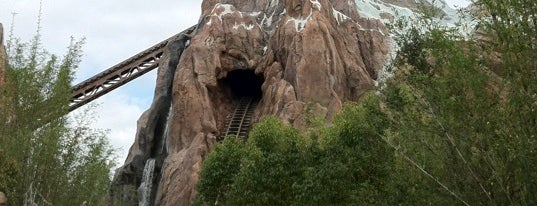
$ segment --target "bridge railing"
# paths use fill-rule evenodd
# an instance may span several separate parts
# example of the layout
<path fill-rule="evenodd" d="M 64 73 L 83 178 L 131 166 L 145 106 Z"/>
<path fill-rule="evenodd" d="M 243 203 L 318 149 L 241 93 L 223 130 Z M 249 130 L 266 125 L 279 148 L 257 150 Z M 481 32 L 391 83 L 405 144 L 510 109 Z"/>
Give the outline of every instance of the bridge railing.
<path fill-rule="evenodd" d="M 195 29 L 195 25 L 145 50 L 110 68 L 72 87 L 72 97 L 69 111 L 72 111 L 125 84 L 158 67 L 160 59 L 164 51 L 165 46 L 171 41 L 184 35 L 191 33 Z"/>

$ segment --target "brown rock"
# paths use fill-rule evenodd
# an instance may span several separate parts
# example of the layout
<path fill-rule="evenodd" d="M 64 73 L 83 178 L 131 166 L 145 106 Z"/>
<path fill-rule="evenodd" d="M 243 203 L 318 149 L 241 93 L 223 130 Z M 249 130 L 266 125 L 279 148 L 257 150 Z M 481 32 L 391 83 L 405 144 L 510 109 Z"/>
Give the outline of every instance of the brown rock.
<path fill-rule="evenodd" d="M 167 60 L 178 55 L 170 49 L 159 71 L 154 101 L 151 107 L 139 120 L 137 137 L 124 166 L 117 172 L 114 184 L 117 189 L 112 191 L 114 198 L 127 197 L 121 191 L 139 186 L 145 162 L 150 157 L 161 161 L 156 165 L 159 178 L 155 182 L 153 204 L 158 205 L 188 205 L 195 196 L 195 186 L 199 178 L 202 162 L 221 133 L 226 115 L 230 113 L 237 98 L 243 94 L 241 89 L 254 87 L 250 80 L 259 75 L 264 81 L 260 85 L 260 101 L 254 115 L 254 122 L 259 120 L 262 116 L 271 114 L 298 128 L 305 128 L 308 117 L 317 116 L 330 121 L 333 114 L 340 110 L 345 102 L 358 100 L 366 91 L 371 89 L 389 51 L 388 40 L 384 34 L 385 28 L 379 21 L 361 18 L 353 1 L 333 0 L 289 0 L 285 1 L 271 0 L 250 1 L 230 0 L 205 0 L 202 4 L 202 17 L 196 31 L 177 64 L 172 64 Z M 246 75 L 246 79 L 232 79 L 237 76 Z"/>
<path fill-rule="evenodd" d="M 0 192 L 0 206 L 4 206 L 7 205 L 7 199 L 4 193 L 2 192 Z"/>
<path fill-rule="evenodd" d="M 134 205 L 138 203 L 137 189 L 140 185 L 143 173 L 144 166 L 148 158 L 153 158 L 157 159 L 156 164 L 157 171 L 161 169 L 163 160 L 166 156 L 165 139 L 168 126 L 168 120 L 171 113 L 171 100 L 173 79 L 176 67 L 188 37 L 184 36 L 169 43 L 163 56 L 160 61 L 160 68 L 158 69 L 157 80 L 154 97 L 151 107 L 146 111 L 142 115 L 138 121 L 138 128 L 134 144 L 131 147 L 127 158 L 124 165 L 116 171 L 110 192 L 111 198 L 110 197 L 111 205 Z"/>

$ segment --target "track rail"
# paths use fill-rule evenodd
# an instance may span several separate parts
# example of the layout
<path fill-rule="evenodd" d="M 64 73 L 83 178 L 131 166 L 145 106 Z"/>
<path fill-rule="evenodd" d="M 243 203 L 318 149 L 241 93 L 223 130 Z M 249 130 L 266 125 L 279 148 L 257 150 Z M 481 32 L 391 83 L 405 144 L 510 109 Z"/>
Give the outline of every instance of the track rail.
<path fill-rule="evenodd" d="M 234 110 L 227 117 L 225 123 L 225 130 L 219 140 L 222 140 L 228 136 L 236 136 L 242 138 L 246 138 L 248 134 L 254 110 L 257 105 L 257 101 L 251 97 L 242 97 L 236 105 Z"/>
<path fill-rule="evenodd" d="M 163 55 L 165 46 L 171 41 L 181 37 L 190 33 L 195 29 L 195 25 L 143 51 L 114 66 L 72 87 L 72 96 L 69 111 L 72 111 L 125 84 L 158 67 L 160 59 Z"/>

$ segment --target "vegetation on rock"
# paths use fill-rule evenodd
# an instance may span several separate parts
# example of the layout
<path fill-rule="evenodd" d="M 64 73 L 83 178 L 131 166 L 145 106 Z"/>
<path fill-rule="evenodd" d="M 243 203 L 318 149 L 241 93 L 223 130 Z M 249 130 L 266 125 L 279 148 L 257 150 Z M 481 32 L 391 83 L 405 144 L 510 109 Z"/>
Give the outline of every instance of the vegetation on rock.
<path fill-rule="evenodd" d="M 334 127 L 316 127 L 306 133 L 302 133 L 271 116 L 267 117 L 253 129 L 247 142 L 242 141 L 234 137 L 227 138 L 210 153 L 204 164 L 198 189 L 199 194 L 197 205 L 211 205 L 217 202 L 226 205 L 314 205 L 383 204 L 387 203 L 382 196 L 388 187 L 384 184 L 391 178 L 390 172 L 394 158 L 392 149 L 382 141 L 380 130 L 387 118 L 380 110 L 375 96 L 369 94 L 367 102 L 361 105 L 348 105 L 334 121 Z"/>
<path fill-rule="evenodd" d="M 347 105 L 330 126 L 315 120 L 307 132 L 300 132 L 271 117 L 265 119 L 254 128 L 247 142 L 229 138 L 215 148 L 206 159 L 199 184 L 196 204 L 201 205 L 449 205 L 531 205 L 537 204 L 537 121 L 537 35 L 537 4 L 531 0 L 516 1 L 476 0 L 471 14 L 477 23 L 478 32 L 470 38 L 454 29 L 442 26 L 427 12 L 415 22 L 397 24 L 407 32 L 397 35 L 395 39 L 400 50 L 394 64 L 393 76 L 374 94 L 367 95 L 360 102 Z"/>

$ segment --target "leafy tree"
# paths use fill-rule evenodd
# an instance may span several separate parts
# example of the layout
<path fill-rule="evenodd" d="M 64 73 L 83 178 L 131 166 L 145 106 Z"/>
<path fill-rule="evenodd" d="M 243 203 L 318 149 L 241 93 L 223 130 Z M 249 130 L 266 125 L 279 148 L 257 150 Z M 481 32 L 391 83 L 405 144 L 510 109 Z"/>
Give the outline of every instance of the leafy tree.
<path fill-rule="evenodd" d="M 368 95 L 358 103 L 349 105 L 335 118 L 332 126 L 322 125 L 307 132 L 299 132 L 273 118 L 267 118 L 254 128 L 247 143 L 235 141 L 210 154 L 206 165 L 216 164 L 211 160 L 227 157 L 234 167 L 204 167 L 199 185 L 211 185 L 200 192 L 200 204 L 216 204 L 215 198 L 206 201 L 207 191 L 225 191 L 219 195 L 227 197 L 216 203 L 224 205 L 414 205 L 536 205 L 537 172 L 533 168 L 537 167 L 537 85 L 537 55 L 537 2 L 528 0 L 475 0 L 471 15 L 477 24 L 477 31 L 471 38 L 455 29 L 441 26 L 435 9 L 426 11 L 416 21 L 396 23 L 403 32 L 394 37 L 400 50 L 394 64 L 393 76 L 377 95 Z M 222 170 L 219 174 L 228 174 L 225 181 L 217 182 L 215 177 L 207 178 L 206 174 L 215 174 L 213 170 Z M 224 154 L 236 154 L 242 158 L 232 157 Z M 227 188 L 223 190 L 209 188 Z"/>
<path fill-rule="evenodd" d="M 8 64 L 5 73 L 5 84 L 0 87 L 0 161 L 2 165 L 0 169 L 0 191 L 4 191 L 9 198 L 10 204 L 15 205 L 98 205 L 106 194 L 109 182 L 109 172 L 113 165 L 111 150 L 103 132 L 93 130 L 87 127 L 87 112 L 79 116 L 67 116 L 71 91 L 70 87 L 73 73 L 80 61 L 82 42 L 72 40 L 67 52 L 62 58 L 47 53 L 42 47 L 39 32 L 30 43 L 23 43 L 17 39 L 10 39 L 8 50 Z"/>
<path fill-rule="evenodd" d="M 251 132 L 247 142 L 240 141 L 233 137 L 228 137 L 210 153 L 204 163 L 198 188 L 197 205 L 219 204 L 224 205 L 357 205 L 370 204 L 383 205 L 388 204 L 391 199 L 385 197 L 390 191 L 392 187 L 389 180 L 391 176 L 390 170 L 393 164 L 393 152 L 381 137 L 387 118 L 380 110 L 378 101 L 374 95 L 369 95 L 363 103 L 347 105 L 341 114 L 335 118 L 333 126 L 327 126 L 323 123 L 307 132 L 301 132 L 285 124 L 274 117 L 265 117 Z"/>
<path fill-rule="evenodd" d="M 211 154 L 219 154 L 217 155 L 209 155 L 205 162 L 204 167 L 200 175 L 204 177 L 204 180 L 198 184 L 198 192 L 204 194 L 203 196 L 198 196 L 200 202 L 211 203 L 222 202 L 226 202 L 228 194 L 234 181 L 234 176 L 240 171 L 242 158 L 248 153 L 244 145 L 239 138 L 231 137 L 223 141 L 222 144 L 216 146 Z"/>
<path fill-rule="evenodd" d="M 535 34 L 536 30 L 534 22 L 536 9 L 534 1 L 490 1 L 475 1 L 476 8 L 473 14 L 480 30 L 471 40 L 456 30 L 440 26 L 433 18 L 422 18 L 407 27 L 409 31 L 395 38 L 402 49 L 396 64 L 397 69 L 383 93 L 392 124 L 388 138 L 401 155 L 397 163 L 399 177 L 407 181 L 401 183 L 401 191 L 411 198 L 401 201 L 410 204 L 449 204 L 453 201 L 468 205 L 482 204 L 491 205 L 534 205 L 535 201 L 536 171 L 527 169 L 537 163 L 535 156 L 536 112 L 534 83 L 537 69 L 534 59 L 536 53 Z"/>

